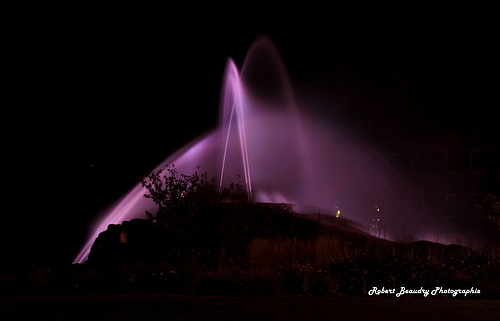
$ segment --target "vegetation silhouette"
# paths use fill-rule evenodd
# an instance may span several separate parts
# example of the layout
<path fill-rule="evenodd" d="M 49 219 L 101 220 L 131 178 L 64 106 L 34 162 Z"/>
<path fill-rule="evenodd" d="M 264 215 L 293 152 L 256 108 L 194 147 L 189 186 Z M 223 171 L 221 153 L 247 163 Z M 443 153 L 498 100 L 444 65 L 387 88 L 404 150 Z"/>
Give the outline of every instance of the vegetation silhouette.
<path fill-rule="evenodd" d="M 232 184 L 227 190 L 219 191 L 215 182 L 199 170 L 190 175 L 180 174 L 173 165 L 162 171 L 151 172 L 142 182 L 147 191 L 145 197 L 150 198 L 158 207 L 147 212 L 144 219 L 137 219 L 110 226 L 95 241 L 87 262 L 70 266 L 50 267 L 34 266 L 23 274 L 0 276 L 0 294 L 121 293 L 153 293 L 252 296 L 310 295 L 319 296 L 364 295 L 375 286 L 389 288 L 433 288 L 437 286 L 456 289 L 479 288 L 481 292 L 480 298 L 500 298 L 500 260 L 461 245 L 444 245 L 410 238 L 401 242 L 393 242 L 377 238 L 357 229 L 347 221 L 333 216 L 284 212 L 281 208 L 247 201 L 246 193 L 240 184 Z"/>

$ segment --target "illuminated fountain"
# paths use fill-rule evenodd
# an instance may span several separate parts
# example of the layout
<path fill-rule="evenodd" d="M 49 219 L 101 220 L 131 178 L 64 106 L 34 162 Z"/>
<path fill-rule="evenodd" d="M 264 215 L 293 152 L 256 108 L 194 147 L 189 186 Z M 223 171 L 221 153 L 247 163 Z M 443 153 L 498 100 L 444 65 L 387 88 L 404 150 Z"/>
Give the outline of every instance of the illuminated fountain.
<path fill-rule="evenodd" d="M 219 184 L 221 189 L 226 186 L 242 172 L 248 200 L 268 202 L 296 202 L 301 194 L 299 189 L 286 188 L 293 182 L 297 183 L 303 181 L 301 176 L 307 163 L 302 161 L 308 156 L 303 149 L 303 142 L 299 136 L 300 128 L 299 116 L 295 106 L 291 88 L 286 72 L 277 51 L 269 40 L 262 38 L 255 42 L 250 50 L 240 73 L 234 61 L 229 59 L 226 68 L 222 93 L 220 125 L 217 129 L 194 140 L 169 157 L 156 168 L 156 170 L 173 163 L 180 173 L 191 173 L 199 166 L 211 175 L 219 177 Z M 87 259 L 94 240 L 110 224 L 118 224 L 126 220 L 144 217 L 144 210 L 153 208 L 153 202 L 143 197 L 147 190 L 139 184 L 130 191 L 93 227 L 93 231 L 84 247 L 73 262 L 81 263 Z M 255 86 L 255 77 L 266 78 L 273 88 L 264 93 Z M 266 75 L 256 75 L 253 68 L 262 63 L 267 64 Z"/>
<path fill-rule="evenodd" d="M 365 230 L 372 219 L 373 205 L 377 203 L 384 215 L 384 235 L 395 237 L 397 233 L 411 233 L 422 226 L 422 217 L 415 218 L 405 205 L 408 201 L 406 192 L 411 189 L 381 158 L 371 147 L 350 138 L 333 125 L 309 112 L 307 106 L 297 104 L 284 66 L 276 48 L 268 38 L 258 38 L 250 48 L 240 72 L 233 60 L 229 59 L 226 68 L 222 90 L 219 127 L 189 143 L 162 162 L 157 170 L 173 163 L 180 173 L 192 174 L 198 165 L 211 176 L 218 177 L 220 189 L 228 185 L 242 172 L 248 201 L 296 204 L 297 211 L 303 213 L 328 213 L 338 216 L 342 207 L 342 217 L 358 223 L 361 229 Z M 79 264 L 86 261 L 95 238 L 111 224 L 119 224 L 125 220 L 145 217 L 145 210 L 152 210 L 154 206 L 151 200 L 142 197 L 147 191 L 139 183 L 96 223 L 88 240 L 74 261 Z M 427 223 L 425 230 L 426 236 L 435 234 Z"/>

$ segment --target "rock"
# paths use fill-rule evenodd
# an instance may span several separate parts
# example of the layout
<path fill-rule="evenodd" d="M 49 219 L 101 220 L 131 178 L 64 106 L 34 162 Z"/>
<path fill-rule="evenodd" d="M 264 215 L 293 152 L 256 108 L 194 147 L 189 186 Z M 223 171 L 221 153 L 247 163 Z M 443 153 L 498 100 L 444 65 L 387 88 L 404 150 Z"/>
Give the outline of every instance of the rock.
<path fill-rule="evenodd" d="M 93 245 L 88 260 L 88 264 L 105 265 L 127 264 L 141 262 L 154 262 L 159 260 L 163 257 L 168 245 L 167 239 L 161 229 L 150 221 L 138 219 L 130 221 L 126 221 L 119 225 L 109 225 L 107 229 L 98 236 Z"/>

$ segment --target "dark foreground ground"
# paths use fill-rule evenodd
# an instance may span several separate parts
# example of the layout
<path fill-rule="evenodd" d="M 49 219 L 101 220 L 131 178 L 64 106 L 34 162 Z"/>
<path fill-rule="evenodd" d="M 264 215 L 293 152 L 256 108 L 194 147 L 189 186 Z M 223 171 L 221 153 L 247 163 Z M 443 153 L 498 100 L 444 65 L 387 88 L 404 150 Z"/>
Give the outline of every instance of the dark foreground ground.
<path fill-rule="evenodd" d="M 360 320 L 500 320 L 500 300 L 441 298 L 434 297 L 430 298 L 360 297 L 342 297 L 326 298 L 304 297 L 282 298 L 244 298 L 158 295 L 77 295 L 73 296 L 0 297 L 0 320 L 205 320 Z"/>

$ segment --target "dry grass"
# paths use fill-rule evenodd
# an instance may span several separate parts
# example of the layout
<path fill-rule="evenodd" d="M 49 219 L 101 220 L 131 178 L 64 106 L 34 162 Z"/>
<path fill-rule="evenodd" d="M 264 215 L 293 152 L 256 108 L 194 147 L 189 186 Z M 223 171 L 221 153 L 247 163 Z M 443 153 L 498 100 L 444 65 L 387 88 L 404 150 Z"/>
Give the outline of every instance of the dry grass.
<path fill-rule="evenodd" d="M 248 255 L 250 266 L 258 268 L 267 268 L 289 266 L 296 264 L 312 264 L 318 266 L 327 266 L 328 264 L 342 262 L 350 255 L 347 245 L 339 238 L 322 235 L 313 240 L 302 240 L 298 238 L 275 238 L 273 239 L 258 237 L 252 240 L 248 247 Z"/>
<path fill-rule="evenodd" d="M 296 237 L 292 238 L 281 237 L 277 238 L 269 238 L 257 237 L 252 240 L 247 248 L 248 267 L 260 269 L 275 269 L 281 267 L 289 267 L 297 264 L 302 265 L 308 264 L 320 267 L 326 267 L 330 265 L 360 259 L 389 260 L 399 262 L 422 264 L 437 265 L 454 261 L 466 261 L 481 254 L 468 247 L 458 245 L 446 246 L 426 241 L 414 242 L 390 242 L 366 236 L 364 239 L 360 238 L 355 241 L 340 234 L 331 236 L 323 234 L 314 239 L 304 240 Z"/>

